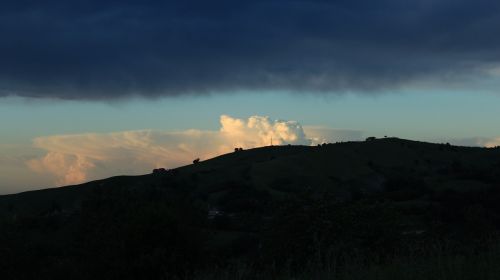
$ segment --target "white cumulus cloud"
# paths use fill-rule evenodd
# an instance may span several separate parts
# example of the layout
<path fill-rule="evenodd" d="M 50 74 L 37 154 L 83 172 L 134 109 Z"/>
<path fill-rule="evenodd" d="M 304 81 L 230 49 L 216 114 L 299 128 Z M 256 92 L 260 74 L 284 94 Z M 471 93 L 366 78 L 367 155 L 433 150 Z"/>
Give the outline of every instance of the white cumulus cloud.
<path fill-rule="evenodd" d="M 221 129 L 217 131 L 192 130 L 178 131 L 145 130 L 108 133 L 91 133 L 72 135 L 58 135 L 34 138 L 34 146 L 47 151 L 43 157 L 32 159 L 27 162 L 28 167 L 41 174 L 51 174 L 58 185 L 74 184 L 120 174 L 140 174 L 148 172 L 153 168 L 162 167 L 171 168 L 190 163 L 195 158 L 207 159 L 225 153 L 233 151 L 235 147 L 251 148 L 270 145 L 271 139 L 274 145 L 288 144 L 303 145 L 311 145 L 316 143 L 318 139 L 332 138 L 331 134 L 318 138 L 317 131 L 313 138 L 307 136 L 300 124 L 295 121 L 272 120 L 268 117 L 258 116 L 253 116 L 246 119 L 234 118 L 223 114 L 220 118 Z"/>
<path fill-rule="evenodd" d="M 191 163 L 196 158 L 206 159 L 233 151 L 235 147 L 241 147 L 246 149 L 271 145 L 271 138 L 274 145 L 292 144 L 297 145 L 313 145 L 340 141 L 359 140 L 363 139 L 361 131 L 314 126 L 303 126 L 296 121 L 276 120 L 261 116 L 254 116 L 244 119 L 221 115 L 219 130 L 199 130 L 193 129 L 181 131 L 144 130 L 105 133 L 90 133 L 70 135 L 57 135 L 34 138 L 34 148 L 42 149 L 44 153 L 32 151 L 32 155 L 19 160 L 20 165 L 23 160 L 31 170 L 40 174 L 35 181 L 45 184 L 50 180 L 58 185 L 68 185 L 123 174 L 131 175 L 147 173 L 157 167 L 172 168 Z M 459 145 L 493 147 L 500 146 L 500 138 L 476 138 L 456 139 L 450 142 Z M 8 178 L 9 173 L 21 172 L 20 167 L 12 171 L 12 155 L 0 155 L 0 165 L 9 163 L 10 169 L 0 173 L 0 177 Z"/>

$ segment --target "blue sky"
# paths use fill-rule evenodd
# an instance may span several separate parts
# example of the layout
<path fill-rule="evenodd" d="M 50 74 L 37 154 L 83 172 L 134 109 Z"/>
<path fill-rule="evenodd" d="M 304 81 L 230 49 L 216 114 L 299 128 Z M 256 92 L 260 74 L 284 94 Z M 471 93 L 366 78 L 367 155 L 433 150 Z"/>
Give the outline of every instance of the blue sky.
<path fill-rule="evenodd" d="M 445 91 L 429 92 L 405 91 L 381 93 L 377 95 L 347 94 L 339 96 L 296 95 L 284 92 L 242 92 L 231 94 L 215 94 L 207 96 L 149 99 L 137 98 L 131 100 L 104 102 L 48 100 L 36 100 L 14 97 L 3 98 L 0 104 L 0 118 L 7 121 L 1 123 L 2 144 L 29 143 L 33 137 L 57 134 L 73 134 L 91 132 L 106 132 L 143 129 L 147 128 L 154 129 L 181 130 L 193 128 L 200 129 L 219 129 L 218 117 L 225 114 L 243 118 L 255 115 L 269 116 L 276 119 L 296 120 L 305 125 L 314 125 L 361 130 L 368 134 L 381 135 L 386 134 L 415 139 L 428 139 L 482 137 L 494 137 L 500 134 L 498 123 L 500 116 L 500 95 L 488 92 Z"/>
<path fill-rule="evenodd" d="M 272 137 L 277 143 L 310 144 L 385 135 L 417 140 L 484 146 L 500 145 L 500 36 L 493 36 L 500 33 L 500 2 L 485 0 L 365 0 L 353 1 L 349 0 L 183 1 L 94 0 L 78 1 L 32 1 L 6 0 L 0 11 L 0 129 L 0 194 L 44 187 L 78 183 L 119 174 L 142 174 L 157 166 L 173 167 L 190 162 L 193 157 L 208 158 L 241 146 L 246 148 L 267 145 Z"/>
<path fill-rule="evenodd" d="M 442 91 L 428 91 L 382 92 L 378 94 L 310 95 L 300 95 L 284 92 L 245 92 L 218 94 L 202 96 L 167 97 L 155 99 L 136 98 L 118 101 L 99 102 L 9 97 L 2 98 L 0 104 L 1 131 L 0 154 L 0 193 L 8 193 L 100 178 L 120 174 L 141 174 L 156 166 L 153 160 L 129 169 L 111 167 L 118 164 L 111 160 L 107 161 L 107 171 L 71 180 L 61 181 L 62 176 L 48 166 L 38 170 L 28 163 L 33 160 L 43 161 L 57 146 L 37 146 L 33 141 L 40 137 L 56 137 L 66 135 L 83 135 L 91 133 L 102 135 L 112 132 L 151 130 L 164 132 L 185 131 L 192 129 L 204 131 L 219 131 L 221 126 L 219 119 L 222 114 L 245 120 L 251 116 L 269 116 L 271 120 L 281 119 L 297 121 L 304 127 L 318 127 L 358 131 L 353 140 L 373 135 L 380 137 L 386 135 L 418 140 L 437 142 L 449 142 L 465 145 L 480 145 L 488 140 L 494 141 L 500 136 L 499 117 L 500 96 L 490 92 Z M 161 145 L 179 145 L 179 140 Z M 332 139 L 325 135 L 325 139 L 336 140 L 334 131 Z M 64 164 L 76 164 L 68 159 Z M 182 160 L 174 164 L 184 164 Z M 204 151 L 208 155 L 217 155 Z"/>

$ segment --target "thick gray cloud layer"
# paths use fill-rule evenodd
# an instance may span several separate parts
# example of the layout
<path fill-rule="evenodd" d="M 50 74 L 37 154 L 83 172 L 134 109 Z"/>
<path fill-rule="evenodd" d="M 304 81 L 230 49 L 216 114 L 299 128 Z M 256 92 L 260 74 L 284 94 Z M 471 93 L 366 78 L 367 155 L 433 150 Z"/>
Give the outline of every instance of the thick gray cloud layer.
<path fill-rule="evenodd" d="M 0 10 L 0 96 L 11 94 L 35 97 L 51 97 L 73 99 L 101 99 L 118 98 L 136 94 L 146 96 L 196 94 L 243 89 L 253 90 L 268 89 L 339 92 L 347 90 L 369 91 L 402 86 L 432 78 L 436 80 L 475 77 L 500 62 L 500 2 L 483 0 L 369 0 L 307 1 L 303 0 L 233 1 L 136 1 L 132 0 L 112 1 L 38 1 L 8 0 L 2 2 Z"/>

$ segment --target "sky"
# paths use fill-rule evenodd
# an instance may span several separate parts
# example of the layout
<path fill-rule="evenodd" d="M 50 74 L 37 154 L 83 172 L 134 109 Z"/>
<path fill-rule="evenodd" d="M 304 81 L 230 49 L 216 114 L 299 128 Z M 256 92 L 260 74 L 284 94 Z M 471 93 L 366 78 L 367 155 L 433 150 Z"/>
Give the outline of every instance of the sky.
<path fill-rule="evenodd" d="M 500 146 L 500 36 L 500 1 L 439 0 L 325 1 L 321 0 L 215 1 L 41 1 L 6 0 L 0 11 L 0 194 L 73 184 L 124 174 L 145 174 L 158 167 L 171 168 L 190 163 L 195 158 L 206 159 L 241 147 L 250 148 L 273 144 L 315 145 L 321 143 L 364 139 L 369 136 L 393 136 L 409 139 L 472 146 Z"/>

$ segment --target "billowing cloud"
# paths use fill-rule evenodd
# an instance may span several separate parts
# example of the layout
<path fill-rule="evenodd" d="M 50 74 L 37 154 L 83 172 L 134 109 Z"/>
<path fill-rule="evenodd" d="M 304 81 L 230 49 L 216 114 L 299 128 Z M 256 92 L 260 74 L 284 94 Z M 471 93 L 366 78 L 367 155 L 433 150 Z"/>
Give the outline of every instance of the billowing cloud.
<path fill-rule="evenodd" d="M 286 144 L 296 144 L 307 145 L 311 144 L 311 140 L 307 139 L 302 127 L 297 121 L 285 121 L 281 120 L 271 121 L 269 117 L 255 116 L 250 117 L 248 120 L 236 119 L 223 115 L 220 120 L 221 124 L 221 135 L 226 139 L 233 142 L 235 146 L 240 146 L 248 148 L 269 145 L 272 143 L 277 145 Z"/>
<path fill-rule="evenodd" d="M 240 90 L 274 89 L 314 92 L 342 92 L 351 90 L 369 92 L 380 89 L 439 83 L 446 85 L 474 80 L 479 77 L 491 77 L 497 79 L 500 62 L 500 31 L 500 2 L 485 0 L 422 0 L 408 1 L 394 0 L 326 1 L 322 0 L 186 1 L 141 1 L 133 0 L 111 1 L 37 1 L 7 0 L 2 2 L 0 13 L 0 62 L 0 96 L 11 94 L 30 97 L 76 99 L 109 99 L 135 95 L 151 97 Z"/>
<path fill-rule="evenodd" d="M 34 150 L 32 155 L 23 157 L 26 165 L 33 171 L 39 173 L 41 177 L 19 175 L 30 179 L 29 185 L 36 181 L 47 185 L 50 180 L 58 185 L 74 184 L 121 174 L 131 175 L 148 173 L 154 168 L 162 167 L 172 168 L 191 163 L 196 158 L 207 159 L 233 151 L 235 147 L 251 148 L 270 145 L 272 140 L 274 145 L 290 144 L 303 145 L 312 145 L 342 141 L 360 140 L 364 139 L 362 131 L 343 129 L 337 129 L 320 126 L 304 126 L 295 121 L 273 120 L 268 117 L 254 116 L 244 119 L 224 115 L 220 116 L 220 129 L 211 131 L 193 129 L 181 131 L 144 130 L 107 133 L 91 133 L 72 135 L 58 135 L 34 138 L 34 146 L 46 152 L 36 157 Z M 500 138 L 473 137 L 467 138 L 432 141 L 438 143 L 450 142 L 455 145 L 491 147 L 500 146 Z M 11 169 L 0 170 L 0 175 L 8 179 L 10 173 L 22 174 L 26 171 L 13 167 L 13 162 L 23 162 L 22 158 L 12 155 L 0 155 L 0 164 Z"/>
<path fill-rule="evenodd" d="M 34 138 L 34 146 L 48 151 L 43 157 L 30 160 L 26 163 L 31 169 L 40 173 L 48 173 L 55 177 L 58 185 L 74 184 L 94 179 L 120 174 L 139 174 L 149 172 L 152 168 L 161 167 L 171 168 L 189 163 L 196 158 L 207 159 L 225 153 L 233 151 L 235 147 L 249 148 L 270 145 L 272 139 L 274 145 L 287 144 L 312 145 L 314 140 L 308 138 L 300 124 L 295 121 L 272 120 L 268 117 L 254 116 L 247 119 L 239 119 L 224 115 L 220 119 L 221 128 L 217 131 L 190 130 L 173 132 L 169 131 L 148 130 L 107 133 L 91 133 L 75 135 L 60 135 Z"/>

